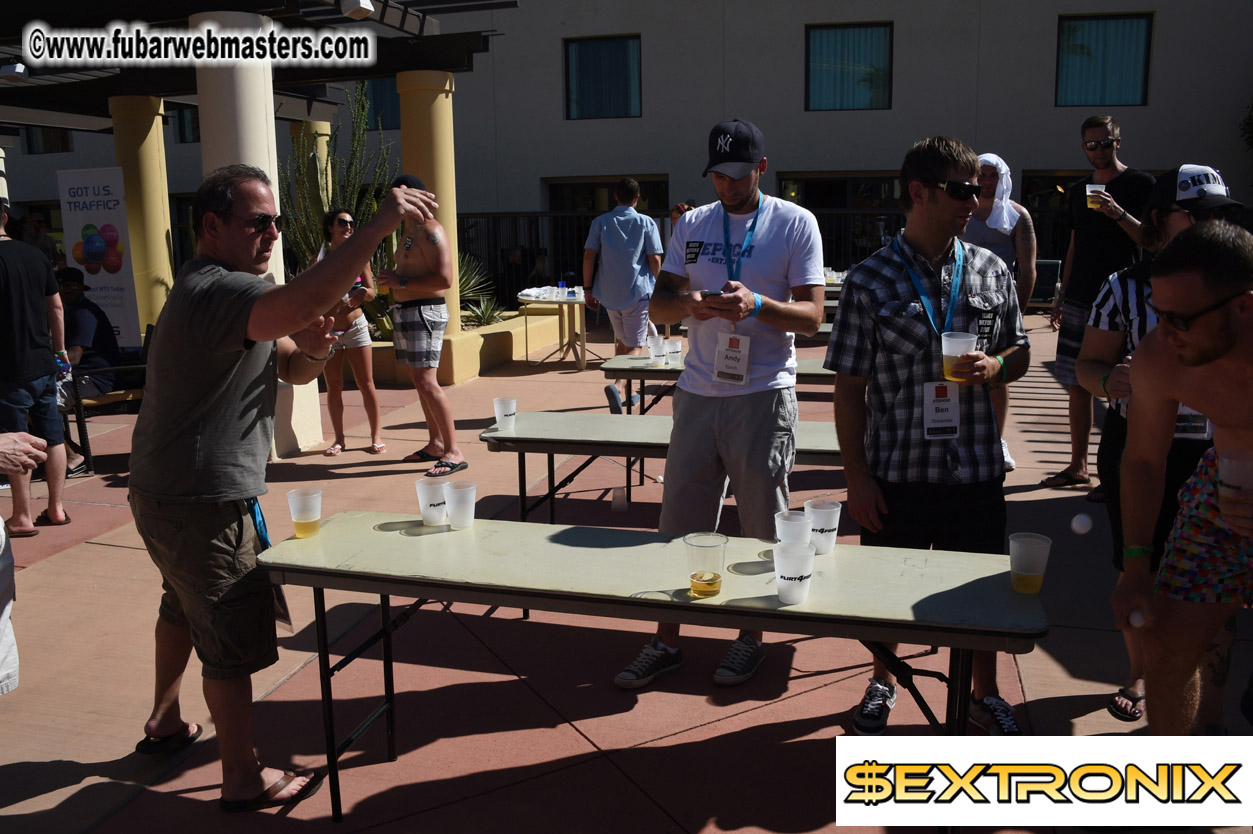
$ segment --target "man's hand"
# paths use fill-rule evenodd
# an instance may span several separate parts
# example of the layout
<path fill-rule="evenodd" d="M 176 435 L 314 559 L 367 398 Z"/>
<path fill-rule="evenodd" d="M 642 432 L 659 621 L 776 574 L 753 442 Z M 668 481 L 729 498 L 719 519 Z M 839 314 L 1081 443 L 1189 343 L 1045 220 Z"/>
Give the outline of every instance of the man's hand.
<path fill-rule="evenodd" d="M 23 432 L 0 433 L 0 473 L 15 475 L 31 471 L 39 464 L 46 460 L 46 440 Z"/>
<path fill-rule="evenodd" d="M 869 475 L 857 477 L 851 476 L 845 471 L 848 484 L 848 508 L 853 517 L 863 529 L 876 533 L 882 530 L 881 514 L 887 514 L 886 503 L 878 483 Z"/>
<path fill-rule="evenodd" d="M 323 316 L 302 330 L 292 333 L 290 337 L 298 349 L 316 359 L 320 359 L 327 356 L 334 344 L 338 341 L 338 337 L 331 332 L 335 321 L 334 316 Z"/>
<path fill-rule="evenodd" d="M 998 382 L 1001 377 L 1001 361 L 980 351 L 973 351 L 961 355 L 951 369 L 951 373 L 960 385 L 975 385 L 992 384 Z"/>
<path fill-rule="evenodd" d="M 394 270 L 387 268 L 382 268 L 378 274 L 376 280 L 377 285 L 381 289 L 397 288 L 402 289 L 407 285 L 408 281 L 397 274 Z"/>
<path fill-rule="evenodd" d="M 1132 627 L 1128 619 L 1133 612 L 1139 611 L 1144 618 L 1143 626 L 1151 626 L 1154 619 L 1152 596 L 1152 587 L 1154 576 L 1147 568 L 1147 564 L 1141 567 L 1130 567 L 1124 564 L 1124 570 L 1119 578 L 1111 600 L 1116 626 L 1123 630 Z"/>
<path fill-rule="evenodd" d="M 722 287 L 720 295 L 706 297 L 701 294 L 700 302 L 702 309 L 711 314 L 709 317 L 716 317 L 737 323 L 749 318 L 755 307 L 753 293 L 740 282 L 729 281 Z"/>
<path fill-rule="evenodd" d="M 1122 207 L 1117 203 L 1107 190 L 1092 192 L 1087 195 L 1090 198 L 1095 198 L 1100 204 L 1095 210 L 1099 211 L 1106 216 L 1116 221 L 1121 220 L 1126 213 Z"/>
<path fill-rule="evenodd" d="M 1113 366 L 1105 383 L 1105 390 L 1113 399 L 1126 399 L 1130 397 L 1132 392 L 1131 379 L 1131 355 L 1124 357 L 1123 362 Z"/>
<path fill-rule="evenodd" d="M 373 227 L 377 222 L 385 233 L 395 229 L 403 221 L 419 225 L 434 218 L 434 211 L 438 206 L 433 193 L 405 187 L 391 188 L 368 225 Z"/>
<path fill-rule="evenodd" d="M 600 306 L 600 303 L 593 294 L 591 290 L 585 287 L 584 292 L 585 303 L 587 308 L 592 311 L 598 310 Z"/>
<path fill-rule="evenodd" d="M 1049 313 L 1049 322 L 1052 329 L 1056 331 L 1060 330 L 1062 314 L 1063 300 L 1061 297 L 1056 297 L 1054 301 Z"/>

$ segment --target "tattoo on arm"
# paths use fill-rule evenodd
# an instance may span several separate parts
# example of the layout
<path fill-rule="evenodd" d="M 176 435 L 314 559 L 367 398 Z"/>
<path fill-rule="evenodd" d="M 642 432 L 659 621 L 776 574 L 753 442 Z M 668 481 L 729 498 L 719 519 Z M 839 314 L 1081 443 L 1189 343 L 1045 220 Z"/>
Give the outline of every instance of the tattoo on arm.
<path fill-rule="evenodd" d="M 1024 216 L 1021 223 L 1019 224 L 1022 229 L 1022 233 L 1024 242 L 1029 244 L 1035 242 L 1035 235 L 1033 223 L 1029 216 Z"/>
<path fill-rule="evenodd" d="M 433 246 L 438 246 L 441 239 L 439 233 L 436 231 L 432 231 L 427 233 L 427 241 Z"/>

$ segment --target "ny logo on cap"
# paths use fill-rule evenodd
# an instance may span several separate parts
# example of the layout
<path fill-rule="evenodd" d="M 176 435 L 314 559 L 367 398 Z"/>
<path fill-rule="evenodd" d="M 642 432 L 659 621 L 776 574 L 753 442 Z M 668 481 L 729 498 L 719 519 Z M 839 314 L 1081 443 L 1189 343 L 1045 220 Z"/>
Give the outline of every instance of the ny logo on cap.
<path fill-rule="evenodd" d="M 732 138 L 730 134 L 725 134 L 717 140 L 717 149 L 719 153 L 729 153 L 731 145 Z"/>

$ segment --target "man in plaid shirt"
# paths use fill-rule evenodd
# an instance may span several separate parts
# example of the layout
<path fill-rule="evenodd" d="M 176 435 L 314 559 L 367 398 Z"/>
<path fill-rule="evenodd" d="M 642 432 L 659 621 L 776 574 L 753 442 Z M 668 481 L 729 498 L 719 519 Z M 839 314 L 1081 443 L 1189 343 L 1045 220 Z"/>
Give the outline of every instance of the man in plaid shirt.
<path fill-rule="evenodd" d="M 835 422 L 847 480 L 849 511 L 862 527 L 862 544 L 1003 554 L 1006 531 L 1003 457 L 989 390 L 1022 377 L 1029 365 L 1029 349 L 1011 273 L 999 258 L 987 250 L 957 241 L 977 205 L 979 162 L 975 152 L 957 139 L 937 137 L 917 142 L 906 156 L 899 176 L 907 222 L 900 236 L 848 272 L 824 365 L 835 372 Z M 995 652 L 975 653 L 971 719 L 992 734 L 1019 734 L 1012 709 L 997 693 Z M 876 657 L 872 681 L 854 718 L 854 730 L 863 736 L 883 733 L 896 697 L 895 678 Z M 962 355 L 946 380 L 942 367 L 941 338 L 943 332 L 977 333 L 976 349 Z"/>

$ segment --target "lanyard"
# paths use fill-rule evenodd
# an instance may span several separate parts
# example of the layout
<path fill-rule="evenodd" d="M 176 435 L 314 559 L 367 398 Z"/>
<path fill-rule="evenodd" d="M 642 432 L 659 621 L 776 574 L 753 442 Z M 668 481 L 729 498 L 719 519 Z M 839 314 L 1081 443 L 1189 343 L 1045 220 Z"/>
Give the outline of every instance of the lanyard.
<path fill-rule="evenodd" d="M 245 507 L 248 509 L 252 519 L 258 536 L 259 544 L 263 549 L 271 548 L 271 543 L 266 526 L 258 500 L 255 497 L 244 500 Z"/>
<path fill-rule="evenodd" d="M 723 214 L 724 249 L 726 256 L 725 264 L 728 277 L 728 281 L 738 282 L 742 261 L 744 254 L 750 247 L 763 198 L 759 190 L 757 207 L 747 228 L 747 232 L 738 257 L 733 258 L 731 254 L 730 229 L 728 215 L 724 207 Z"/>
<path fill-rule="evenodd" d="M 960 241 L 953 240 L 955 251 L 955 266 L 948 307 L 944 323 L 944 331 L 939 330 L 935 313 L 930 299 L 921 281 L 902 252 L 896 239 L 891 244 L 895 252 L 900 257 L 915 288 L 933 329 L 939 334 L 950 331 L 954 313 L 960 297 L 960 287 L 962 280 L 964 256 Z"/>

